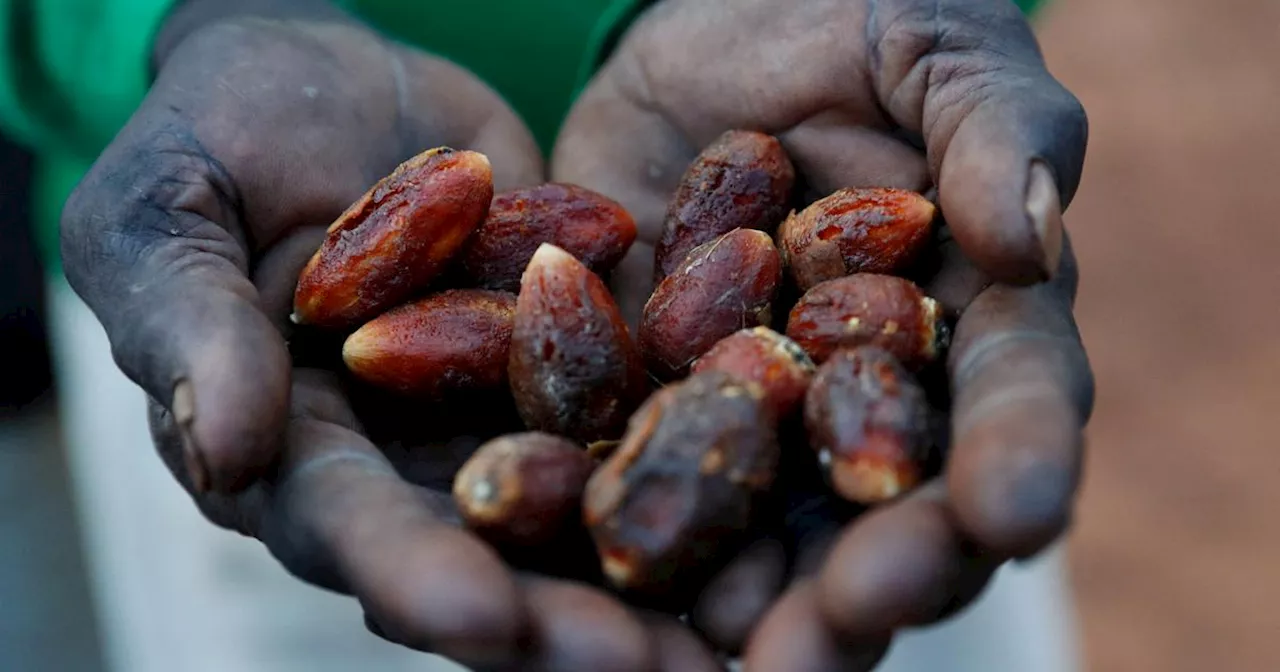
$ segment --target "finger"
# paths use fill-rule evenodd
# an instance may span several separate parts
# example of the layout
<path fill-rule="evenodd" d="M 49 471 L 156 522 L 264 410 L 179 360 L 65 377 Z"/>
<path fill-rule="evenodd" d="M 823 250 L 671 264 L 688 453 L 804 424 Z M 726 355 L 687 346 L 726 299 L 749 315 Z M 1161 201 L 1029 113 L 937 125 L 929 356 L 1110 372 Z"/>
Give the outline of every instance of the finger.
<path fill-rule="evenodd" d="M 935 263 L 928 269 L 928 280 L 922 280 L 922 287 L 927 295 L 939 301 L 948 316 L 957 317 L 980 293 L 993 284 L 990 278 L 975 265 L 958 245 L 950 228 L 942 226 L 937 235 L 938 245 L 932 252 Z"/>
<path fill-rule="evenodd" d="M 698 639 L 689 629 L 678 622 L 665 617 L 654 617 L 646 620 L 650 630 L 656 658 L 656 669 L 662 672 L 721 672 L 725 669 L 703 642 Z"/>
<path fill-rule="evenodd" d="M 1016 5 L 1005 0 L 942 4 L 929 0 L 874 3 L 868 22 L 872 77 L 882 104 L 897 123 L 924 136 L 931 169 L 937 178 L 941 208 L 964 251 L 997 281 L 1021 284 L 1043 280 L 1056 273 L 1062 241 L 1062 208 L 1069 203 L 1079 183 L 1087 140 L 1087 118 L 1079 102 L 1047 71 L 1034 36 Z"/>
<path fill-rule="evenodd" d="M 862 119 L 832 111 L 808 119 L 779 136 L 797 169 L 818 198 L 843 188 L 870 187 L 886 187 L 923 191 L 928 188 L 931 181 L 923 152 L 881 129 L 862 125 Z"/>
<path fill-rule="evenodd" d="M 528 578 L 524 583 L 532 625 L 532 658 L 527 669 L 588 672 L 596 670 L 643 671 L 654 669 L 655 659 L 649 633 L 644 624 L 621 604 L 600 590 L 581 584 L 541 578 Z"/>
<path fill-rule="evenodd" d="M 995 285 L 984 291 L 968 308 L 958 324 L 948 364 L 953 387 L 952 443 L 946 477 L 951 499 L 961 527 L 981 548 L 997 555 L 1024 557 L 1035 553 L 1059 535 L 1068 524 L 1081 470 L 1085 426 L 1092 409 L 1095 382 L 1070 309 L 1075 285 L 1075 265 L 1068 248 L 1064 254 L 1063 273 L 1053 283 L 1024 288 Z"/>
<path fill-rule="evenodd" d="M 125 373 L 174 414 L 183 439 L 185 466 L 196 490 L 234 491 L 248 484 L 272 462 L 284 424 L 289 392 L 289 363 L 284 341 L 260 309 L 258 293 L 246 276 L 247 256 L 239 236 L 234 191 L 228 176 L 218 171 L 216 162 L 176 135 L 156 134 L 138 144 L 117 146 L 105 153 L 63 209 L 62 248 L 68 280 L 104 325 L 116 360 Z"/>
<path fill-rule="evenodd" d="M 402 481 L 372 444 L 346 427 L 319 419 L 297 419 L 291 424 L 279 482 L 273 491 L 260 527 L 264 543 L 288 569 L 303 578 L 355 595 L 386 637 L 406 646 L 439 654 L 480 669 L 516 662 L 529 624 L 522 592 L 494 552 L 474 537 L 439 520 L 422 501 L 421 491 Z"/>
<path fill-rule="evenodd" d="M 855 672 L 871 670 L 884 655 L 890 640 L 887 636 L 839 640 L 824 620 L 819 609 L 817 587 L 812 581 L 803 580 L 793 585 L 770 610 L 748 643 L 743 668 L 747 672 L 771 672 L 783 670 L 790 672 Z"/>
<path fill-rule="evenodd" d="M 690 614 L 691 624 L 718 649 L 730 653 L 739 652 L 753 628 L 782 590 L 787 564 L 783 546 L 776 541 L 766 538 L 750 546 L 707 584 L 699 596 Z"/>
<path fill-rule="evenodd" d="M 950 615 L 973 599 L 986 584 L 998 563 L 976 556 L 966 544 L 945 498 L 945 486 L 938 482 L 887 508 L 876 510 L 849 526 L 833 547 L 816 581 L 818 600 L 823 615 L 841 638 L 858 638 L 891 633 L 898 629 L 929 624 Z"/>

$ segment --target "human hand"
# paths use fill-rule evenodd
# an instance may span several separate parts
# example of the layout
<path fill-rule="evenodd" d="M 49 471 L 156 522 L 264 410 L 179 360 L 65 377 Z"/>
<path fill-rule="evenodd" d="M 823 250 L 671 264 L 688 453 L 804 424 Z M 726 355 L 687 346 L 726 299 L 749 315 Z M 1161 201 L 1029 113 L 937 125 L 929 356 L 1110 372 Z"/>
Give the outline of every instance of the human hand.
<path fill-rule="evenodd" d="M 725 580 L 694 609 L 694 624 L 725 649 L 745 646 L 748 670 L 864 669 L 881 656 L 895 629 L 936 621 L 970 602 L 1003 560 L 1034 555 L 1066 527 L 1079 478 L 1083 428 L 1092 407 L 1093 379 L 1071 314 L 1077 273 L 1060 217 L 1079 183 L 1088 127 L 1081 106 L 1046 70 L 1033 35 L 1017 8 L 1006 0 L 822 0 L 800 3 L 771 0 L 664 0 L 634 24 L 572 111 L 552 156 L 551 177 L 592 188 L 621 201 L 637 219 L 641 239 L 614 275 L 621 303 L 634 317 L 651 291 L 653 251 L 668 200 L 685 168 L 701 148 L 727 129 L 756 129 L 779 136 L 795 163 L 806 201 L 846 186 L 885 186 L 935 192 L 947 225 L 935 272 L 920 282 L 958 321 L 948 362 L 951 416 L 949 458 L 943 475 L 916 494 L 872 512 L 840 531 L 839 507 L 798 507 L 791 519 L 810 530 L 792 551 L 793 584 L 771 608 L 772 593 L 784 584 L 777 552 L 736 560 L 734 580 Z"/>
<path fill-rule="evenodd" d="M 453 65 L 388 42 L 324 4 L 307 0 L 214 3 L 190 0 L 170 20 L 157 42 L 158 75 L 148 98 L 76 190 L 63 213 L 63 251 L 68 279 L 104 324 L 120 367 L 152 397 L 151 422 L 161 456 L 210 520 L 260 539 L 291 572 L 308 581 L 357 596 L 377 633 L 405 645 L 439 653 L 477 669 L 717 669 L 703 646 L 675 622 L 632 610 L 586 584 L 515 571 L 478 539 L 454 527 L 448 489 L 455 463 L 472 447 L 461 426 L 412 415 L 417 427 L 395 422 L 386 405 L 345 386 L 323 363 L 298 361 L 309 335 L 289 324 L 296 278 L 333 220 L 379 178 L 424 148 L 447 145 L 485 152 L 491 159 L 498 190 L 543 181 L 543 165 L 531 135 L 491 90 Z"/>

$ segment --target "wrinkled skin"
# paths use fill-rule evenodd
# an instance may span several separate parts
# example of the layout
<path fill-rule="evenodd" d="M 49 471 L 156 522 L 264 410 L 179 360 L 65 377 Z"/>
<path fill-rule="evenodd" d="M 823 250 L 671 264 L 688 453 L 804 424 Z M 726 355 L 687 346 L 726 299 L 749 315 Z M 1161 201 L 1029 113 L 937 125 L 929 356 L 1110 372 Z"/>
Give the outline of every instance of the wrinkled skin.
<path fill-rule="evenodd" d="M 386 42 L 315 0 L 187 1 L 158 36 L 154 90 L 69 200 L 63 215 L 63 253 L 68 279 L 104 323 L 120 367 L 153 398 L 151 418 L 160 454 L 211 521 L 259 538 L 290 571 L 308 581 L 357 596 L 374 631 L 404 645 L 445 654 L 475 669 L 719 670 L 708 645 L 744 651 L 748 670 L 867 669 L 882 653 L 896 628 L 933 622 L 971 601 L 1002 560 L 1031 555 L 1063 532 L 1081 468 L 1082 428 L 1092 404 L 1092 379 L 1071 313 L 1077 275 L 1058 212 L 1077 186 L 1087 132 L 1080 106 L 1045 71 L 1029 29 L 1007 0 L 665 0 L 632 27 L 567 122 L 547 172 L 527 131 L 491 91 L 452 65 Z M 591 585 L 520 572 L 456 525 L 447 498 L 449 475 L 478 443 L 425 434 L 404 437 L 366 409 L 378 407 L 325 371 L 300 368 L 291 355 L 306 339 L 287 324 L 295 278 L 334 217 L 399 162 L 430 146 L 449 145 L 488 154 L 498 191 L 551 179 L 578 183 L 622 202 L 636 218 L 642 238 L 614 275 L 623 308 L 636 317 L 651 288 L 653 250 L 668 196 L 696 151 L 726 129 L 752 126 L 779 135 L 813 194 L 865 183 L 923 190 L 936 181 L 947 228 L 943 258 L 924 288 L 961 317 L 949 361 L 954 414 L 950 465 L 942 478 L 916 495 L 843 527 L 844 519 L 806 501 L 788 518 L 808 531 L 794 543 L 765 539 L 750 547 L 705 590 L 691 620 L 703 639 L 672 619 L 632 609 Z"/>
<path fill-rule="evenodd" d="M 917 280 L 959 321 L 947 364 L 951 412 L 949 462 L 937 480 L 910 497 L 848 523 L 840 508 L 816 498 L 796 498 L 786 533 L 794 565 L 787 580 L 777 553 L 748 551 L 704 595 L 692 621 L 710 640 L 731 651 L 743 646 L 746 670 L 863 670 L 875 665 L 898 628 L 934 623 L 970 603 L 1002 561 L 1034 555 L 1062 533 L 1068 523 L 1081 469 L 1083 429 L 1093 406 L 1093 378 L 1071 313 L 1078 275 L 1060 214 L 1078 186 L 1087 136 L 1087 122 L 1078 102 L 1049 75 L 1024 17 L 1006 0 L 665 0 L 635 23 L 573 110 L 552 157 L 552 177 L 582 184 L 618 199 L 638 221 L 639 241 L 615 273 L 624 310 L 635 316 L 648 294 L 653 253 L 668 196 L 697 151 L 729 128 L 753 128 L 778 136 L 790 154 L 806 193 L 797 207 L 842 187 L 883 186 L 934 192 L 948 224 L 939 235 L 942 252 L 923 264 Z M 753 605 L 762 619 L 742 618 L 743 604 Z"/>
<path fill-rule="evenodd" d="M 429 147 L 445 145 L 482 151 L 491 158 L 498 190 L 543 182 L 543 161 L 530 134 L 492 91 L 453 65 L 389 43 L 343 17 L 293 0 L 251 3 L 264 16 L 203 24 L 178 37 L 184 11 L 201 12 L 212 5 L 192 1 L 175 16 L 158 42 L 158 76 L 147 99 L 70 199 L 64 214 L 63 241 L 68 277 L 106 326 L 118 363 L 152 398 L 151 424 L 162 458 L 212 521 L 261 540 L 286 569 L 305 580 L 358 597 L 375 632 L 403 645 L 439 653 L 475 669 L 652 670 L 658 657 L 671 658 L 669 669 L 716 670 L 708 648 L 675 621 L 630 609 L 597 587 L 516 570 L 476 537 L 458 528 L 449 495 L 452 474 L 483 437 L 446 443 L 450 429 L 399 434 L 364 387 L 347 389 L 336 375 L 342 335 L 315 349 L 336 358 L 322 370 L 300 368 L 299 353 L 313 333 L 291 327 L 288 318 L 296 278 L 335 216 L 399 163 Z"/>

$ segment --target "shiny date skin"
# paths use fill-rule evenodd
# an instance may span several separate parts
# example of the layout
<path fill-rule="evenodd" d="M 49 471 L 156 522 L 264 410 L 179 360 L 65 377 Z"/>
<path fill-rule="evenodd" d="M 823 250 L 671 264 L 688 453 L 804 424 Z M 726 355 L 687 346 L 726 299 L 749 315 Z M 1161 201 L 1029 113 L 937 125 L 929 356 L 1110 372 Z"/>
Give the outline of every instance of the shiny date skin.
<path fill-rule="evenodd" d="M 520 415 L 530 429 L 566 436 L 584 444 L 617 439 L 625 427 L 626 420 L 647 394 L 647 383 L 640 357 L 619 309 L 603 281 L 570 254 L 548 243 L 539 246 L 523 276 L 516 307 L 508 368 L 509 381 Z"/>
<path fill-rule="evenodd" d="M 837 349 L 873 345 L 885 349 L 910 370 L 916 371 L 936 360 L 948 345 L 950 334 L 939 303 L 924 294 L 914 283 L 898 277 L 875 274 L 856 274 L 818 284 L 803 295 L 792 310 L 788 322 L 786 333 L 820 365 Z"/>
<path fill-rule="evenodd" d="M 597 275 L 606 276 L 621 260 L 634 242 L 637 234 L 634 221 L 629 213 L 617 202 L 591 190 L 571 184 L 549 183 L 500 193 L 494 198 L 486 219 L 469 242 L 459 261 L 461 281 L 469 286 L 514 292 L 518 292 L 522 273 L 540 244 L 549 242 L 571 254 Z"/>
<path fill-rule="evenodd" d="M 293 322 L 335 329 L 352 328 L 405 301 L 440 275 L 486 216 L 493 194 L 492 171 L 487 157 L 476 152 L 439 148 L 422 153 L 399 166 L 392 174 L 379 181 L 330 226 L 322 244 L 301 273 L 295 292 Z"/>
<path fill-rule="evenodd" d="M 525 432 L 498 437 L 484 444 L 472 455 L 456 475 L 453 486 L 453 496 L 465 524 L 484 538 L 503 546 L 538 546 L 562 536 L 568 528 L 581 526 L 580 506 L 583 490 L 597 463 L 577 445 L 563 438 L 539 432 Z"/>
<path fill-rule="evenodd" d="M 505 384 L 516 301 L 515 294 L 486 290 L 448 290 L 396 308 L 367 323 L 347 338 L 341 351 L 347 367 L 355 376 L 372 385 L 404 394 L 439 399 L 457 392 L 501 389 Z"/>
<path fill-rule="evenodd" d="M 741 381 L 759 385 L 764 392 L 766 403 L 776 418 L 786 419 L 799 409 L 816 369 L 814 362 L 794 341 L 764 326 L 739 331 L 721 340 L 693 364 L 690 373 L 695 374 L 710 371 L 721 371 Z"/>
<path fill-rule="evenodd" d="M 738 228 L 754 229 L 772 232 L 787 214 L 795 181 L 794 167 L 780 142 L 770 135 L 751 131 L 735 130 L 724 133 L 700 153 L 686 171 L 669 205 L 655 253 L 654 284 L 658 283 L 677 268 L 694 248 Z"/>
<path fill-rule="evenodd" d="M 644 307 L 638 332 L 640 348 L 648 371 L 659 380 L 671 380 L 687 374 L 690 364 L 719 341 L 738 330 L 771 323 L 773 303 L 782 278 L 781 259 L 769 236 L 757 230 L 737 229 L 694 249 L 685 261 L 660 283 Z"/>
<path fill-rule="evenodd" d="M 738 381 L 723 372 L 706 372 L 657 391 L 632 418 L 621 444 L 589 480 L 584 498 L 584 520 L 596 543 L 605 576 L 617 589 L 647 596 L 664 595 L 703 578 L 752 524 L 762 497 L 772 485 L 779 456 L 774 420 L 759 386 Z"/>
<path fill-rule="evenodd" d="M 856 273 L 892 274 L 903 270 L 918 257 L 930 240 L 937 207 L 922 195 L 911 191 L 881 188 L 843 189 L 814 203 L 799 213 L 789 216 L 778 229 L 778 244 L 792 278 L 801 290 L 807 290 L 822 282 Z"/>
<path fill-rule="evenodd" d="M 866 505 L 873 505 L 892 500 L 920 484 L 933 436 L 929 406 L 923 389 L 890 353 L 878 348 L 868 346 L 837 351 L 820 367 L 805 398 L 805 425 L 811 445 L 834 491 L 848 501 Z"/>

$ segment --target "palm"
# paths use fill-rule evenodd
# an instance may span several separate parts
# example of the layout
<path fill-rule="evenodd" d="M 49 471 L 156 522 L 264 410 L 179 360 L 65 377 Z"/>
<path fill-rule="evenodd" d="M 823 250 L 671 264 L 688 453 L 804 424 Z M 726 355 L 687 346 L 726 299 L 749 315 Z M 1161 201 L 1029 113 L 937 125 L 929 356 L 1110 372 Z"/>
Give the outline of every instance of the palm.
<path fill-rule="evenodd" d="M 344 379 L 338 356 L 341 336 L 291 329 L 287 319 L 297 275 L 333 217 L 399 162 L 429 147 L 447 145 L 481 151 L 490 157 L 498 190 L 543 181 L 542 161 L 530 134 L 494 92 L 453 64 L 393 45 L 340 16 L 317 21 L 248 19 L 207 25 L 175 42 L 145 102 L 81 184 L 64 210 L 63 247 L 68 278 L 104 323 L 120 367 L 150 394 L 152 431 L 165 462 L 211 520 L 259 539 L 288 569 L 306 580 L 356 596 L 382 634 L 401 644 L 446 655 L 479 668 L 648 669 L 674 645 L 681 670 L 714 667 L 704 650 L 673 623 L 645 618 L 585 585 L 515 572 L 484 543 L 455 526 L 446 487 L 458 461 L 482 438 L 504 428 L 488 419 L 470 442 L 466 419 L 389 401 Z"/>
<path fill-rule="evenodd" d="M 947 307 L 956 329 L 946 368 L 937 372 L 935 402 L 952 420 L 940 442 L 949 457 L 938 479 L 913 496 L 870 513 L 845 528 L 851 511 L 824 498 L 811 479 L 793 488 L 782 538 L 791 552 L 794 583 L 769 610 L 747 647 L 749 669 L 815 669 L 848 654 L 847 665 L 860 670 L 881 651 L 894 628 L 931 622 L 969 601 L 1003 559 L 1033 553 L 1062 531 L 1069 514 L 1079 466 L 1081 431 L 1092 403 L 1092 379 L 1070 312 L 1076 284 L 1074 260 L 1061 229 L 1061 205 L 1069 201 L 1079 177 L 1086 133 L 1080 106 L 1044 69 L 1033 35 L 1012 3 L 1001 0 L 950 2 L 915 0 L 784 2 L 777 0 L 665 0 L 640 19 L 581 97 L 560 136 L 552 162 L 552 178 L 591 187 L 620 200 L 636 217 L 642 241 L 618 270 L 615 284 L 625 308 L 634 318 L 651 290 L 653 251 L 668 199 L 696 152 L 725 130 L 747 127 L 777 135 L 793 159 L 801 185 L 796 206 L 844 186 L 890 186 L 931 192 L 947 220 L 934 257 L 921 264 L 913 278 Z M 777 559 L 767 559 L 737 570 L 765 578 L 778 575 Z M 731 648 L 746 639 L 745 624 L 722 643 Z M 761 614 L 773 599 L 755 601 Z"/>

